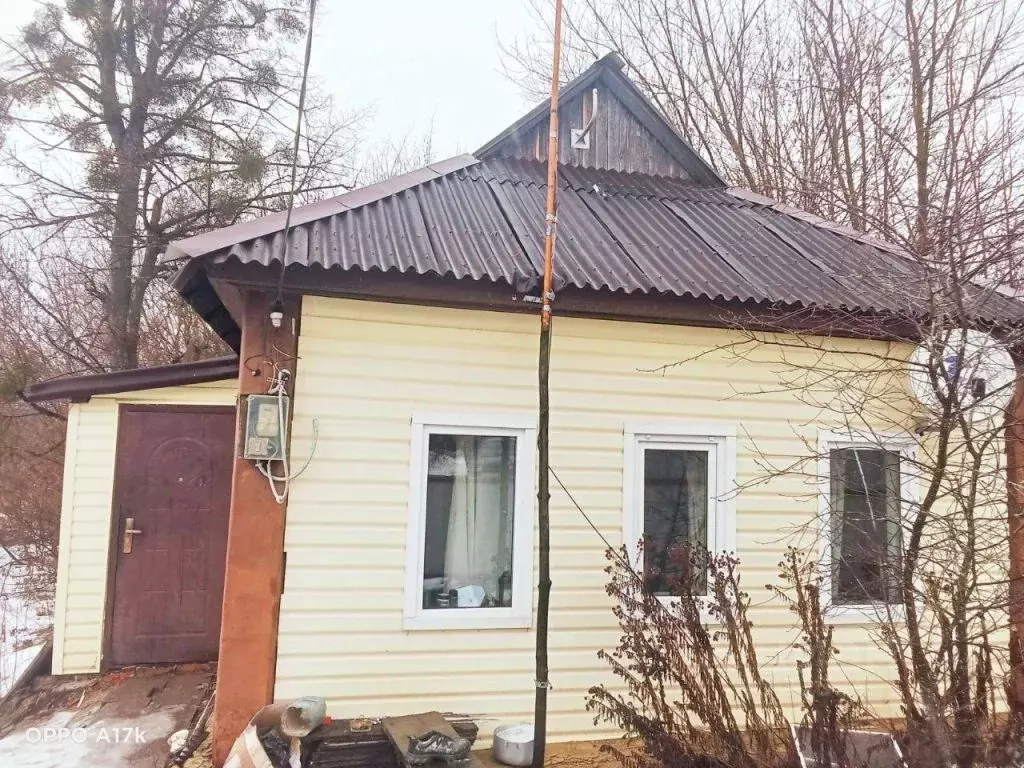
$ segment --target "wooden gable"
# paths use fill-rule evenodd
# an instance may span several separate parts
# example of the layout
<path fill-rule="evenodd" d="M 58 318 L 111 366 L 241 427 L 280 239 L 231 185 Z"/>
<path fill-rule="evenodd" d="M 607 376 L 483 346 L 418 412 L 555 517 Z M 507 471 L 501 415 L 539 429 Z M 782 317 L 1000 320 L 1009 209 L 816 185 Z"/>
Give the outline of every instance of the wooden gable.
<path fill-rule="evenodd" d="M 613 54 L 601 59 L 574 81 L 563 88 L 559 111 L 559 162 L 564 165 L 615 170 L 688 179 L 700 183 L 724 186 L 720 177 L 689 145 L 622 71 L 622 61 Z M 549 117 L 549 106 L 544 102 L 475 153 L 481 159 L 498 156 L 541 161 L 546 160 Z M 574 148 L 572 139 L 574 131 L 583 128 L 591 123 L 588 148 Z"/>

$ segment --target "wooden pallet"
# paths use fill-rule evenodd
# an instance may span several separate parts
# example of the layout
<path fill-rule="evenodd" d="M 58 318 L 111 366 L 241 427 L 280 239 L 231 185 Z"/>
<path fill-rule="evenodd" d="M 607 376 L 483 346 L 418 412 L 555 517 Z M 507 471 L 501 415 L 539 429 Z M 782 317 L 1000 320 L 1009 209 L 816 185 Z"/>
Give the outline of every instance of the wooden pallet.
<path fill-rule="evenodd" d="M 404 768 L 414 768 L 408 761 L 408 747 L 410 738 L 418 737 L 431 731 L 436 731 L 454 738 L 458 738 L 458 734 L 439 712 L 428 712 L 415 715 L 392 718 L 386 718 L 383 722 L 384 731 L 394 747 L 400 765 Z M 455 763 L 450 763 L 443 759 L 434 759 L 429 765 L 441 767 L 451 765 L 460 768 L 483 768 L 482 763 L 471 752 L 468 757 Z"/>

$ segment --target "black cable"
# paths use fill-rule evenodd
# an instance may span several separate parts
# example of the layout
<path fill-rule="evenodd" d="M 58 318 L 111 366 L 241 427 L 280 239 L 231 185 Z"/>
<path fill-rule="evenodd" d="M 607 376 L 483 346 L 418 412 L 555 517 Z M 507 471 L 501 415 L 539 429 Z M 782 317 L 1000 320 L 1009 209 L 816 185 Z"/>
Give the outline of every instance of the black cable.
<path fill-rule="evenodd" d="M 317 0 L 310 0 L 309 17 L 298 106 L 298 113 L 294 140 L 288 203 L 283 233 L 284 241 L 275 301 L 275 309 L 283 310 L 283 288 L 285 273 L 289 252 L 291 222 L 294 205 L 299 148 L 301 140 L 302 120 L 304 112 L 311 55 L 314 22 Z"/>
<path fill-rule="evenodd" d="M 549 471 L 563 491 L 591 528 L 595 532 L 605 545 L 607 549 L 615 558 L 619 564 L 626 568 L 643 582 L 641 575 L 635 570 L 627 558 L 624 558 L 620 551 L 614 547 L 597 527 L 562 481 L 553 467 L 549 466 Z M 646 584 L 643 588 L 646 590 Z"/>
<path fill-rule="evenodd" d="M 599 536 L 608 549 L 614 550 L 613 546 L 601 532 L 576 500 L 572 494 L 561 480 L 553 467 L 549 467 L 550 472 L 560 487 L 596 534 Z"/>

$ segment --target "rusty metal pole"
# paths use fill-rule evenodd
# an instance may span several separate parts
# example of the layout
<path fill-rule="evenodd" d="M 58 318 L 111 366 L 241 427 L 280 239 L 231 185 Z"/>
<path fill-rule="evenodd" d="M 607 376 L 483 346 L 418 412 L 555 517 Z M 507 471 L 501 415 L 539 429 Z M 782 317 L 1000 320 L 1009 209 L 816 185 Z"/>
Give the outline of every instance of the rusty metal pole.
<path fill-rule="evenodd" d="M 1017 355 L 1017 377 L 1014 395 L 1007 410 L 1005 435 L 1007 488 L 1007 516 L 1009 540 L 1009 598 L 1008 602 L 1010 671 L 1005 686 L 1008 703 L 1013 714 L 1019 717 L 1024 716 L 1024 363 Z"/>
<path fill-rule="evenodd" d="M 550 101 L 544 265 L 538 371 L 538 500 L 539 568 L 536 640 L 536 657 L 533 768 L 543 768 L 546 748 L 547 694 L 550 687 L 548 652 L 548 619 L 551 587 L 550 565 L 549 418 L 549 385 L 553 294 L 553 262 L 557 231 L 557 203 L 560 63 L 561 47 L 562 0 L 556 0 L 555 9 L 552 76 Z"/>

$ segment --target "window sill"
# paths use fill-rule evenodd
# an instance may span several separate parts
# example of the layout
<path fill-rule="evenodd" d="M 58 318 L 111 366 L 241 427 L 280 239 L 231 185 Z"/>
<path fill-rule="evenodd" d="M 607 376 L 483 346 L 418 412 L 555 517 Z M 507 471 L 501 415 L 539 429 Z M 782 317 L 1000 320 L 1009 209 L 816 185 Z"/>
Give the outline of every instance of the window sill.
<path fill-rule="evenodd" d="M 891 605 L 879 604 L 868 604 L 866 605 L 831 605 L 826 608 L 824 618 L 827 623 L 838 624 L 877 624 L 891 621 L 904 622 L 906 614 L 903 606 L 898 604 Z"/>
<path fill-rule="evenodd" d="M 427 610 L 411 616 L 406 614 L 403 619 L 403 630 L 412 631 L 477 630 L 494 629 L 529 629 L 532 625 L 532 615 L 515 614 L 511 609 L 466 608 L 464 609 L 443 609 Z"/>

